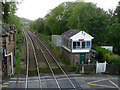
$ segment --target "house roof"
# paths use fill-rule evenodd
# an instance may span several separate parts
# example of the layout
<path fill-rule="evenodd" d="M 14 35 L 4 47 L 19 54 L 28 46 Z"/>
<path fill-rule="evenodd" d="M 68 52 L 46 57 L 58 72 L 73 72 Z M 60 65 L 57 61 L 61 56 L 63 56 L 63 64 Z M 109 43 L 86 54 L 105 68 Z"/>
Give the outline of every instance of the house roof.
<path fill-rule="evenodd" d="M 67 31 L 62 34 L 62 36 L 65 36 L 73 40 L 83 39 L 86 40 L 90 40 L 94 38 L 95 37 L 93 37 L 84 31 L 82 29 L 81 31 L 79 30 L 71 29 Z"/>
<path fill-rule="evenodd" d="M 71 29 L 67 31 L 62 34 L 62 35 L 67 37 L 71 37 L 81 31 L 78 31 L 80 30 Z"/>
<path fill-rule="evenodd" d="M 0 24 L 0 36 L 6 36 L 10 34 L 11 33 L 12 33 L 16 32 L 15 27 L 15 25 L 13 24 Z"/>
<path fill-rule="evenodd" d="M 2 27 L 0 24 L 0 36 L 6 36 L 10 34 L 3 28 Z"/>

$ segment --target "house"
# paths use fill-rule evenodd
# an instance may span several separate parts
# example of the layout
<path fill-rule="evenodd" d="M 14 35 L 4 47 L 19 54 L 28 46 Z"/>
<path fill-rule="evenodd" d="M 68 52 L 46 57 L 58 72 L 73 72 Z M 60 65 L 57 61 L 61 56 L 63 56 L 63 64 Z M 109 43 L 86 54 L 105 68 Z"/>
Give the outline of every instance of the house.
<path fill-rule="evenodd" d="M 8 77 L 11 73 L 12 69 L 11 59 L 13 59 L 14 61 L 16 50 L 16 34 L 15 25 L 13 24 L 0 24 L 0 33 L 1 31 L 0 36 L 0 40 L 1 50 L 2 56 L 1 60 L 2 58 L 1 64 L 2 62 L 2 74 L 4 75 L 8 75 Z"/>
<path fill-rule="evenodd" d="M 80 64 L 88 62 L 88 60 L 90 56 L 90 52 L 92 44 L 92 39 L 95 37 L 93 37 L 84 31 L 82 29 L 82 31 L 71 29 L 67 31 L 62 34 L 62 56 L 70 60 L 71 62 L 71 63 L 75 64 L 80 63 Z"/>

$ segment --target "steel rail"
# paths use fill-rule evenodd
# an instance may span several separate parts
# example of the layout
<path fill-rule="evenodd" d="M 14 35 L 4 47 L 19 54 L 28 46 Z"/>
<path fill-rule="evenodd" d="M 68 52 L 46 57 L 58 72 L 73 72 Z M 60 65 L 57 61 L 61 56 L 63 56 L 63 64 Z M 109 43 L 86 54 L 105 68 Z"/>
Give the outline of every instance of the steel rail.
<path fill-rule="evenodd" d="M 41 42 L 39 38 L 38 40 L 38 37 L 31 32 L 30 31 L 28 31 L 36 37 L 36 38 L 45 48 L 54 60 L 57 65 L 58 65 L 60 69 L 66 77 L 72 86 L 73 88 L 77 90 L 73 83 L 72 82 L 69 78 L 68 76 L 62 68 L 55 58 L 49 50 L 43 43 L 42 40 Z"/>
<path fill-rule="evenodd" d="M 45 54 L 40 45 L 38 44 L 38 48 L 39 47 L 45 59 L 46 63 L 47 63 L 53 76 L 57 84 L 58 88 L 61 90 L 61 88 L 56 77 L 52 68 L 51 68 L 51 65 L 49 63 L 47 58 Z M 35 39 L 36 42 L 39 43 L 36 41 L 36 39 Z M 28 32 L 30 34 L 30 33 Z M 35 37 L 34 37 L 35 38 Z"/>
<path fill-rule="evenodd" d="M 37 69 L 38 76 L 39 82 L 39 86 L 41 89 L 42 90 L 41 81 L 40 76 L 40 72 L 38 66 L 38 62 L 37 57 L 35 52 L 36 52 L 33 44 L 31 39 L 26 30 L 23 31 L 25 31 L 27 36 L 29 39 L 33 49 L 33 51 L 35 58 Z"/>
<path fill-rule="evenodd" d="M 29 62 L 29 47 L 27 38 L 24 32 L 25 31 L 23 31 L 25 38 L 27 46 L 27 70 L 26 77 L 25 90 L 26 90 L 27 87 L 28 89 L 28 70 L 29 66 L 28 68 Z"/>

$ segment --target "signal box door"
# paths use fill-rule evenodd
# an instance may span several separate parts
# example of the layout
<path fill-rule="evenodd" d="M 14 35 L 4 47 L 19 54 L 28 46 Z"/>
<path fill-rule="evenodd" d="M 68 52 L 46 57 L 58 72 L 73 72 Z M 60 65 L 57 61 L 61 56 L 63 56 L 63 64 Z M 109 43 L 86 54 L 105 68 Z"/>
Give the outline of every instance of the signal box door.
<path fill-rule="evenodd" d="M 80 56 L 80 63 L 82 64 L 83 63 L 84 65 L 85 61 L 85 53 L 81 53 Z"/>

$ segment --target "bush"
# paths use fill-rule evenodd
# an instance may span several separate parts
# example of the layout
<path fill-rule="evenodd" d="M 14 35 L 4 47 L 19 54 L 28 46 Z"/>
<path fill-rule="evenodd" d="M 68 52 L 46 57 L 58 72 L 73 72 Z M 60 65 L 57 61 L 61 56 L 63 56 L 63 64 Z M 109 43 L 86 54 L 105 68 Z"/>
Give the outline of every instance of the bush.
<path fill-rule="evenodd" d="M 98 52 L 96 55 L 95 59 L 99 60 L 97 61 L 102 61 L 103 63 L 103 56 L 104 58 L 103 52 L 99 51 Z"/>
<path fill-rule="evenodd" d="M 67 65 L 71 65 L 71 62 L 65 58 L 63 58 L 63 63 Z"/>
<path fill-rule="evenodd" d="M 93 45 L 93 47 L 91 48 L 93 48 L 98 52 L 95 58 L 96 59 L 101 62 L 108 61 L 106 62 L 110 62 L 110 58 L 113 54 L 114 53 L 104 48 L 99 47 L 101 46 Z"/>
<path fill-rule="evenodd" d="M 120 63 L 120 56 L 116 55 L 112 55 L 110 59 L 110 62 L 113 64 L 119 65 Z"/>
<path fill-rule="evenodd" d="M 95 58 L 99 61 L 102 62 L 107 61 L 107 63 L 112 64 L 114 64 L 118 66 L 119 73 L 120 75 L 120 56 L 112 53 L 112 52 L 106 49 L 99 47 L 101 46 L 93 45 L 93 48 L 98 51 L 98 52 Z"/>
<path fill-rule="evenodd" d="M 16 52 L 16 60 L 14 62 L 14 66 L 16 70 L 20 70 L 21 66 L 21 58 L 20 51 L 18 49 Z"/>
<path fill-rule="evenodd" d="M 120 56 L 116 55 L 112 55 L 110 59 L 110 61 L 113 65 L 114 64 L 118 66 L 118 71 L 120 75 Z"/>
<path fill-rule="evenodd" d="M 72 69 L 78 69 L 78 66 L 77 66 L 73 64 L 71 64 Z"/>

